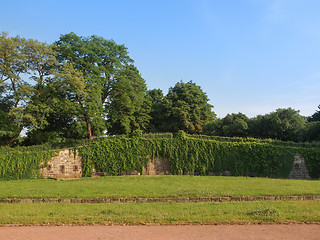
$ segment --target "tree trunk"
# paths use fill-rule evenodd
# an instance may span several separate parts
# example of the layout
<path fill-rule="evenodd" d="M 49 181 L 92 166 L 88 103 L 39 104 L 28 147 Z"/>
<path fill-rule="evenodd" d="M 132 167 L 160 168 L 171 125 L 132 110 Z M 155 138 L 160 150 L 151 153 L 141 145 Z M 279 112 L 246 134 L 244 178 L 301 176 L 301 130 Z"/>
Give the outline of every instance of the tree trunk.
<path fill-rule="evenodd" d="M 14 138 L 12 138 L 7 142 L 6 146 L 10 146 L 20 135 L 20 134 L 24 127 L 24 123 L 23 123 L 20 128 L 19 132 L 15 135 L 12 137 Z"/>
<path fill-rule="evenodd" d="M 88 139 L 91 139 L 89 140 L 93 139 L 92 130 L 91 129 L 91 125 L 89 120 L 86 115 L 86 120 L 88 132 Z"/>

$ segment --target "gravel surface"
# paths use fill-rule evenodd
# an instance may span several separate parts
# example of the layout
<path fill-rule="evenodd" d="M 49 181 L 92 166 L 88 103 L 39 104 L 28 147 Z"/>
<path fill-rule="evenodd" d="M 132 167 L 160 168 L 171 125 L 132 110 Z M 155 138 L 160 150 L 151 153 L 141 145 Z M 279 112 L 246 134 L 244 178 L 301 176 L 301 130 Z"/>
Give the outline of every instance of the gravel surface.
<path fill-rule="evenodd" d="M 65 239 L 72 240 L 106 239 L 110 240 L 115 239 L 120 239 L 124 240 L 128 239 L 133 240 L 137 239 L 141 240 L 148 239 L 157 240 L 162 239 L 166 240 L 175 239 L 193 240 L 197 239 L 224 240 L 249 240 L 254 239 L 265 240 L 269 240 L 273 239 L 278 240 L 320 240 L 320 225 L 314 224 L 292 224 L 288 225 L 282 224 L 275 224 L 271 225 L 265 224 L 253 224 L 251 225 L 180 225 L 158 226 L 68 226 L 16 226 L 0 227 L 0 240 L 59 240 Z"/>

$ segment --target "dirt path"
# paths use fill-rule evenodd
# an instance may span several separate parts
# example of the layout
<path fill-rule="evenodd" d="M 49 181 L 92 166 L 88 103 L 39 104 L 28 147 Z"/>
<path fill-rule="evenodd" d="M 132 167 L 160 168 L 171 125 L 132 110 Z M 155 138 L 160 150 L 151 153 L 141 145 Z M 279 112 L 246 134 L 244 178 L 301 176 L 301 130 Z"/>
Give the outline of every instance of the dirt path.
<path fill-rule="evenodd" d="M 237 202 L 260 201 L 292 201 L 315 200 L 320 200 L 320 196 L 314 195 L 310 195 L 308 196 L 258 196 L 236 197 L 184 197 L 162 198 L 44 198 L 40 199 L 36 198 L 17 199 L 13 198 L 0 199 L 0 203 L 47 203 L 134 203 L 145 203 L 168 202 Z"/>
<path fill-rule="evenodd" d="M 0 227 L 0 240 L 51 240 L 60 240 L 64 239 L 73 240 L 106 239 L 110 240 L 114 239 L 131 240 L 140 239 L 138 240 L 148 239 L 157 240 L 162 239 L 166 240 L 175 239 L 193 240 L 197 239 L 226 240 L 249 240 L 253 239 L 266 240 L 276 239 L 277 240 L 320 240 L 320 225 L 295 224 L 291 225 L 279 224 L 281 225 L 226 225 L 202 226 L 198 225 L 176 226 L 47 226 L 5 227 Z"/>

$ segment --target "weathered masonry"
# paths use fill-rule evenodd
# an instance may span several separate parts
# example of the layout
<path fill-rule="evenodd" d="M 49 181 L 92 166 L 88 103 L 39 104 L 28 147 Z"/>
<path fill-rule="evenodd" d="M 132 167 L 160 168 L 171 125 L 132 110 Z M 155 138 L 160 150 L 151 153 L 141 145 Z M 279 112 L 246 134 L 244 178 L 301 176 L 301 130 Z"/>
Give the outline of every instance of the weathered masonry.
<path fill-rule="evenodd" d="M 52 158 L 48 163 L 46 168 L 41 169 L 41 173 L 44 178 L 78 178 L 82 176 L 82 157 L 78 153 L 68 149 L 63 150 L 59 151 L 58 155 Z M 168 160 L 163 158 L 154 158 L 156 159 L 151 159 L 148 165 L 148 168 L 144 168 L 142 174 L 147 175 L 162 175 L 170 173 L 170 166 Z M 140 175 L 141 172 L 135 171 L 128 173 L 122 173 L 125 175 Z M 93 176 L 103 176 L 105 173 L 100 173 L 93 169 Z"/>
<path fill-rule="evenodd" d="M 289 179 L 311 179 L 309 172 L 306 166 L 304 158 L 301 155 L 297 154 L 296 153 L 295 158 L 293 165 L 293 168 L 291 172 L 290 171 Z"/>
<path fill-rule="evenodd" d="M 79 154 L 74 155 L 74 152 L 68 149 L 64 149 L 64 150 L 59 151 L 58 155 L 52 158 L 48 163 L 46 168 L 41 169 L 41 173 L 43 177 L 48 178 L 77 178 L 82 176 L 82 159 L 80 155 L 79 157 Z"/>
<path fill-rule="evenodd" d="M 47 167 L 42 169 L 41 172 L 42 176 L 46 178 L 78 178 L 82 176 L 82 157 L 78 153 L 68 149 L 64 149 L 59 151 L 58 155 L 54 157 L 48 162 Z M 170 174 L 170 166 L 169 161 L 165 158 L 157 158 L 153 159 L 151 158 L 147 168 L 144 168 L 142 174 L 145 175 L 159 175 Z M 292 169 L 289 176 L 290 179 L 311 179 L 309 172 L 306 166 L 304 158 L 300 155 L 296 154 Z M 140 175 L 141 172 L 135 171 L 128 173 L 122 173 L 128 175 Z M 97 172 L 93 168 L 93 176 L 102 176 L 105 174 Z"/>

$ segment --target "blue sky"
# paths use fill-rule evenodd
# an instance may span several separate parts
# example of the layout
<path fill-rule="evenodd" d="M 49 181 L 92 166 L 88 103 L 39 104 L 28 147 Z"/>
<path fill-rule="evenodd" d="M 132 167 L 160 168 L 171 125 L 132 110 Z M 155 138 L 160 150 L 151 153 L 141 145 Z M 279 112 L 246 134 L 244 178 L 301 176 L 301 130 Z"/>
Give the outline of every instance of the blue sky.
<path fill-rule="evenodd" d="M 81 36 L 97 35 L 109 39 L 113 39 L 119 44 L 125 44 L 146 82 L 149 89 L 160 88 L 165 92 L 179 81 L 192 81 L 201 86 L 202 90 L 207 93 L 218 117 L 223 117 L 228 113 L 242 112 L 250 117 L 271 112 L 277 109 L 290 107 L 300 111 L 302 115 L 309 116 L 315 112 L 320 102 L 320 0 L 166 0 L 148 0 L 87 1 L 59 0 L 35 1 L 0 0 L 0 31 L 8 32 L 11 37 L 17 35 L 49 43 L 58 40 L 61 34 L 73 32 Z"/>

